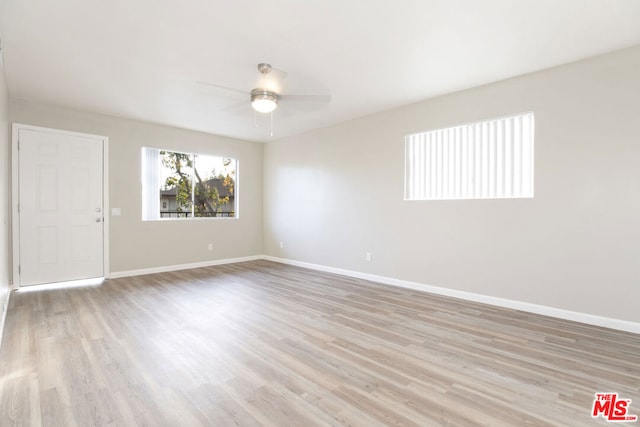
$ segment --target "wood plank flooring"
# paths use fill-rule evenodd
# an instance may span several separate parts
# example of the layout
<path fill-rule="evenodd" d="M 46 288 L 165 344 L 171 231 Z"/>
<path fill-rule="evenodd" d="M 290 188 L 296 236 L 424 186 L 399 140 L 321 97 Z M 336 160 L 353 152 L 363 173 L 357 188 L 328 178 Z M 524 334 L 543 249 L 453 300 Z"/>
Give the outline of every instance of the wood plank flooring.
<path fill-rule="evenodd" d="M 531 314 L 412 291 L 265 261 L 236 264 L 111 280 L 97 287 L 12 294 L 0 360 L 0 426 L 368 426 L 395 425 L 410 426 L 577 426 L 608 425 L 604 419 L 590 417 L 595 392 L 615 392 L 632 401 L 629 413 L 640 415 L 640 336 Z"/>

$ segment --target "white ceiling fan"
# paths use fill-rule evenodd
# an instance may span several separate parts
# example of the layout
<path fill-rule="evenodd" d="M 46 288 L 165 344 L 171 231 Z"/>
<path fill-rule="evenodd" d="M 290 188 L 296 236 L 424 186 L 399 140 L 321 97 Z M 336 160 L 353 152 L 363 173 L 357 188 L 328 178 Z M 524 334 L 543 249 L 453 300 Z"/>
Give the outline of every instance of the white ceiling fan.
<path fill-rule="evenodd" d="M 257 67 L 259 74 L 259 79 L 254 84 L 254 89 L 248 90 L 225 86 L 207 82 L 198 82 L 199 85 L 205 86 L 209 89 L 213 88 L 216 92 L 210 94 L 219 98 L 236 98 L 241 95 L 248 101 L 256 115 L 256 124 L 258 115 L 271 114 L 280 106 L 290 113 L 307 110 L 312 106 L 316 107 L 331 102 L 331 97 L 325 88 L 310 79 L 298 79 L 298 84 L 290 85 L 287 72 L 268 63 L 259 63 Z M 293 89 L 300 90 L 301 86 L 304 92 L 312 93 L 294 93 Z M 313 89 L 308 90 L 304 87 L 310 85 Z M 244 100 L 239 105 L 246 105 Z M 230 107 L 237 106 L 233 103 Z"/>

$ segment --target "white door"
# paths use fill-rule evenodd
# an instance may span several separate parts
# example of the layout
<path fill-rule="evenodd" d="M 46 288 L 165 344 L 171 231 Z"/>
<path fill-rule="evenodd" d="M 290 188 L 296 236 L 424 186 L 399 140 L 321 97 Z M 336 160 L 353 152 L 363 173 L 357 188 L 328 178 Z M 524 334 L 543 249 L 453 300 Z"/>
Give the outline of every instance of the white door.
<path fill-rule="evenodd" d="M 91 278 L 104 276 L 103 255 L 103 140 L 86 136 L 79 136 L 62 132 L 19 129 L 18 143 L 19 195 L 18 203 L 19 227 L 19 285 L 23 286 Z"/>

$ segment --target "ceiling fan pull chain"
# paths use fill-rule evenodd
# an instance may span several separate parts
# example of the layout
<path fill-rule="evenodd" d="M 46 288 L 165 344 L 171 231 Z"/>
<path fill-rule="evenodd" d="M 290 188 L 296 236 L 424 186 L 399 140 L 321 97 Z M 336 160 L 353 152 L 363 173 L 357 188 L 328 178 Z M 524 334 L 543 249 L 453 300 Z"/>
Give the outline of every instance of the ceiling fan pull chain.
<path fill-rule="evenodd" d="M 270 132 L 270 136 L 273 137 L 273 110 L 270 114 L 271 127 Z"/>

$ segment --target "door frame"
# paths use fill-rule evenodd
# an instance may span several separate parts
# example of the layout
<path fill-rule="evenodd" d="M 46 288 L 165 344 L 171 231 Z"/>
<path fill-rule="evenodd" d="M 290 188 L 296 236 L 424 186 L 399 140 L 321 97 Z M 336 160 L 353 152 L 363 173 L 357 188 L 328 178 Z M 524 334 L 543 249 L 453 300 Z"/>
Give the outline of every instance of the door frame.
<path fill-rule="evenodd" d="M 109 193 L 109 140 L 107 136 L 97 135 L 18 123 L 12 123 L 12 170 L 11 175 L 12 213 L 11 218 L 12 240 L 11 262 L 12 266 L 12 286 L 14 290 L 19 289 L 21 284 L 19 267 L 20 265 L 20 226 L 19 222 L 20 218 L 18 209 L 19 197 L 19 152 L 18 147 L 20 130 L 27 130 L 88 138 L 101 141 L 102 143 L 103 172 L 102 176 L 103 186 L 103 273 L 105 278 L 109 278 L 109 226 L 110 222 Z"/>

